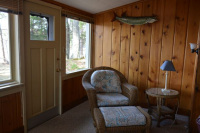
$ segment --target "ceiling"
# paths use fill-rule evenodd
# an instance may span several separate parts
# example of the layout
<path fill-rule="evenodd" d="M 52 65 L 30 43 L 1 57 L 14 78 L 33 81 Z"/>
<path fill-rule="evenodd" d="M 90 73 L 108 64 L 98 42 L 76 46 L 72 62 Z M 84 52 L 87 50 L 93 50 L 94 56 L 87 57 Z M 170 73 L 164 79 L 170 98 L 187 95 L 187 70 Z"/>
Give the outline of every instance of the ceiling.
<path fill-rule="evenodd" d="M 74 7 L 81 10 L 88 12 L 92 14 L 94 14 L 104 11 L 117 7 L 131 3 L 138 1 L 139 0 L 55 0 L 55 1 L 68 5 L 72 7 Z"/>

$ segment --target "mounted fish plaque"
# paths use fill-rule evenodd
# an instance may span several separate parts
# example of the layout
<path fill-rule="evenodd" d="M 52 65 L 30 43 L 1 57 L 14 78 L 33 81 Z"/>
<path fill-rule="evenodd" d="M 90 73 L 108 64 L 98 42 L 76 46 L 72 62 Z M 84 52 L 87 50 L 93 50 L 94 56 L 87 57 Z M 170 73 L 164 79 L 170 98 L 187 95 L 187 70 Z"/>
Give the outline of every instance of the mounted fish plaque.
<path fill-rule="evenodd" d="M 114 15 L 114 17 L 112 21 L 112 22 L 116 20 L 120 22 L 121 23 L 125 23 L 131 25 L 141 25 L 150 23 L 154 23 L 154 22 L 158 21 L 157 17 L 155 16 L 138 17 L 130 17 L 126 16 L 126 12 L 124 12 L 121 17 L 117 16 L 115 12 Z"/>

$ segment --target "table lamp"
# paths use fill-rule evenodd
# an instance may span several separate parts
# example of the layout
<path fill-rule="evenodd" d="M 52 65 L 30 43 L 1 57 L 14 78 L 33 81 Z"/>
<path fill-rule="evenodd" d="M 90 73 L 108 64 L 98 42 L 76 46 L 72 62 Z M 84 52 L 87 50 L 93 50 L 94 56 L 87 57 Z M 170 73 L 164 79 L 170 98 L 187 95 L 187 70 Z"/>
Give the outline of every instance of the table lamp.
<path fill-rule="evenodd" d="M 172 62 L 173 61 L 166 60 L 162 65 L 160 68 L 161 70 L 166 71 L 166 75 L 165 84 L 165 89 L 162 89 L 162 92 L 165 93 L 169 93 L 170 91 L 171 90 L 167 90 L 167 81 L 168 71 L 176 71 Z"/>

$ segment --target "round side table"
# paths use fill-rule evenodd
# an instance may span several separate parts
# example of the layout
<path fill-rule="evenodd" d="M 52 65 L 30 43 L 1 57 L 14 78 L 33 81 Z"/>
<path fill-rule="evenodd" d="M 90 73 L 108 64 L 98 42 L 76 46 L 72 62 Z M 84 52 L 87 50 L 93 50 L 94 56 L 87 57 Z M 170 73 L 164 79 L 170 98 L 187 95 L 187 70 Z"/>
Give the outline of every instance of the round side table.
<path fill-rule="evenodd" d="M 162 88 L 150 88 L 146 90 L 146 94 L 148 105 L 149 106 L 148 113 L 152 115 L 155 119 L 156 117 L 157 123 L 157 127 L 161 126 L 160 125 L 160 122 L 166 119 L 170 119 L 175 120 L 175 114 L 177 113 L 179 105 L 179 92 L 175 90 L 169 89 L 167 90 L 171 90 L 167 93 L 163 93 L 161 89 L 164 89 Z M 166 106 L 165 105 L 165 100 L 167 99 L 177 99 L 177 104 L 174 110 L 171 109 Z M 149 96 L 154 97 L 157 99 L 157 106 L 151 106 L 149 99 Z"/>

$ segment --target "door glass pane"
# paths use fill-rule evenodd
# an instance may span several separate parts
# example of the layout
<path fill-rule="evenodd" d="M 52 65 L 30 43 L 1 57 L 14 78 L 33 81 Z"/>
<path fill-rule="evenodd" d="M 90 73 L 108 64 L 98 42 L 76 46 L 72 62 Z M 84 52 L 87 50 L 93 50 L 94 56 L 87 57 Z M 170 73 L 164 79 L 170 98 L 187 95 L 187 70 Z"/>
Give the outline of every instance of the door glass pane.
<path fill-rule="evenodd" d="M 49 32 L 48 28 L 49 26 L 48 19 L 47 17 L 31 14 L 30 15 L 30 39 L 33 40 L 48 40 L 48 32 Z"/>
<path fill-rule="evenodd" d="M 90 39 L 90 24 L 85 22 L 80 21 L 68 18 L 66 18 L 66 72 L 69 73 L 80 70 L 89 68 L 89 61 L 90 51 L 89 47 Z"/>
<path fill-rule="evenodd" d="M 9 22 L 8 13 L 0 12 L 0 82 L 3 81 L 11 79 L 11 68 L 10 64 L 11 66 L 10 57 L 10 49 L 9 32 Z"/>

